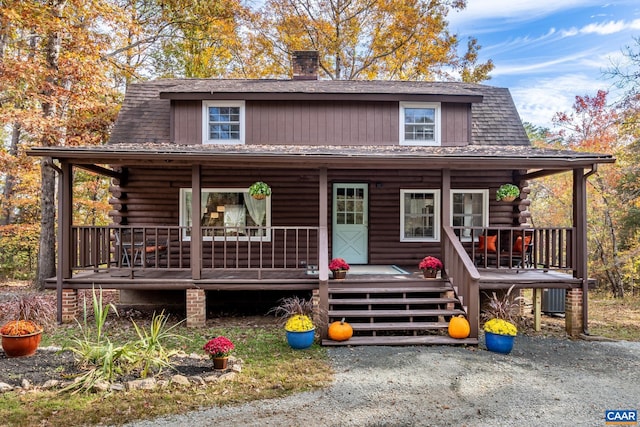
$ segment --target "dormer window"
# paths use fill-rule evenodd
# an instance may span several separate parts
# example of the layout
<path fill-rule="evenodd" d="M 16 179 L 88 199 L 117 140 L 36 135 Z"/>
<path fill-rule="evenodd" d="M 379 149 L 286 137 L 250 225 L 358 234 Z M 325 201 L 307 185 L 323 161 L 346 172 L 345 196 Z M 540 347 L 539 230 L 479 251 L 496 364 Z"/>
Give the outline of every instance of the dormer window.
<path fill-rule="evenodd" d="M 203 144 L 244 144 L 244 128 L 245 126 L 244 113 L 245 106 L 243 101 L 203 101 Z"/>
<path fill-rule="evenodd" d="M 400 135 L 399 137 L 400 145 L 441 146 L 440 135 L 441 131 L 440 118 L 440 103 L 400 103 Z"/>

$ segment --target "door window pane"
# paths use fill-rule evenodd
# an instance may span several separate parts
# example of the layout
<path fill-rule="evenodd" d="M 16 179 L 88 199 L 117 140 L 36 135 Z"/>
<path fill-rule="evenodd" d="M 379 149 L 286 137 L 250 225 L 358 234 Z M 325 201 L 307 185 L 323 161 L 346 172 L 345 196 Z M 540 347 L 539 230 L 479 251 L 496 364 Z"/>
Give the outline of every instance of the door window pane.
<path fill-rule="evenodd" d="M 452 213 L 451 224 L 455 227 L 485 227 L 488 223 L 488 190 L 457 190 L 452 192 Z M 463 238 L 463 240 L 471 238 L 471 229 L 456 229 L 455 231 L 458 236 Z"/>

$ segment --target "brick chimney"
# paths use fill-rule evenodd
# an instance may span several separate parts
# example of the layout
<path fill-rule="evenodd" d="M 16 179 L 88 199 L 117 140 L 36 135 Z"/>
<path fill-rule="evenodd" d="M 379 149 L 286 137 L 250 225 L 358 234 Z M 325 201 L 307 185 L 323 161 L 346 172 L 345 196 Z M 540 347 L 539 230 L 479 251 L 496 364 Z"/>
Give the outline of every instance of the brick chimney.
<path fill-rule="evenodd" d="M 318 66 L 319 60 L 318 51 L 294 51 L 292 56 L 293 76 L 293 80 L 318 80 Z"/>

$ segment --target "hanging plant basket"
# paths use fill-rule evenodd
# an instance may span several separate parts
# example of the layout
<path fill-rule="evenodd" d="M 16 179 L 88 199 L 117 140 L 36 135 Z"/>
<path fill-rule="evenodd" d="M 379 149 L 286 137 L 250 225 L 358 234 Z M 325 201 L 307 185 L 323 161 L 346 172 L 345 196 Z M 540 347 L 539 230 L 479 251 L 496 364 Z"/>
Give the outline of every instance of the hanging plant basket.
<path fill-rule="evenodd" d="M 249 188 L 249 193 L 251 197 L 258 200 L 262 200 L 271 195 L 271 189 L 269 185 L 261 181 L 254 182 Z"/>
<path fill-rule="evenodd" d="M 508 183 L 500 186 L 496 193 L 496 201 L 510 202 L 514 201 L 520 194 L 520 190 L 519 187 L 513 184 Z"/>

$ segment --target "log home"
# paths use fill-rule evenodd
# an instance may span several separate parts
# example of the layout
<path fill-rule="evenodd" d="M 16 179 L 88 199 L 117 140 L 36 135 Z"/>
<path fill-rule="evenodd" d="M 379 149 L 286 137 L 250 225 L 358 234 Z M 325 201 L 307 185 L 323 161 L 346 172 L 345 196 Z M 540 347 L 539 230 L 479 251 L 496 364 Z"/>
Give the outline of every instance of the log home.
<path fill-rule="evenodd" d="M 59 211 L 58 272 L 47 284 L 58 291 L 59 321 L 69 321 L 77 315 L 77 289 L 94 287 L 143 292 L 180 291 L 184 298 L 188 325 L 201 326 L 206 320 L 206 302 L 222 291 L 306 290 L 332 320 L 344 317 L 354 325 L 355 335 L 348 344 L 414 344 L 450 342 L 443 330 L 449 317 L 463 312 L 471 322 L 470 343 L 477 343 L 481 292 L 494 289 L 533 288 L 538 303 L 542 289 L 566 289 L 567 332 L 578 335 L 587 329 L 586 181 L 599 164 L 615 161 L 611 155 L 533 148 L 529 142 L 508 89 L 455 82 L 373 81 L 318 81 L 316 52 L 295 53 L 292 80 L 163 79 L 130 85 L 109 143 L 102 146 L 32 148 L 31 155 L 52 157 L 59 162 Z M 528 180 L 567 171 L 573 174 L 573 226 L 535 229 L 529 219 Z M 72 223 L 72 180 L 75 167 L 112 177 L 111 227 L 91 227 Z M 425 255 L 439 256 L 445 266 L 440 277 L 432 281 L 422 277 L 417 265 Z M 332 257 L 345 258 L 353 267 L 346 280 L 333 280 L 327 266 Z M 495 201 L 498 187 L 511 182 L 522 190 L 520 198 L 508 203 Z M 270 184 L 273 194 L 263 200 L 252 200 L 247 188 L 257 180 Z M 479 248 L 479 240 L 493 243 Z M 539 303 L 535 316 L 539 327 Z"/>

